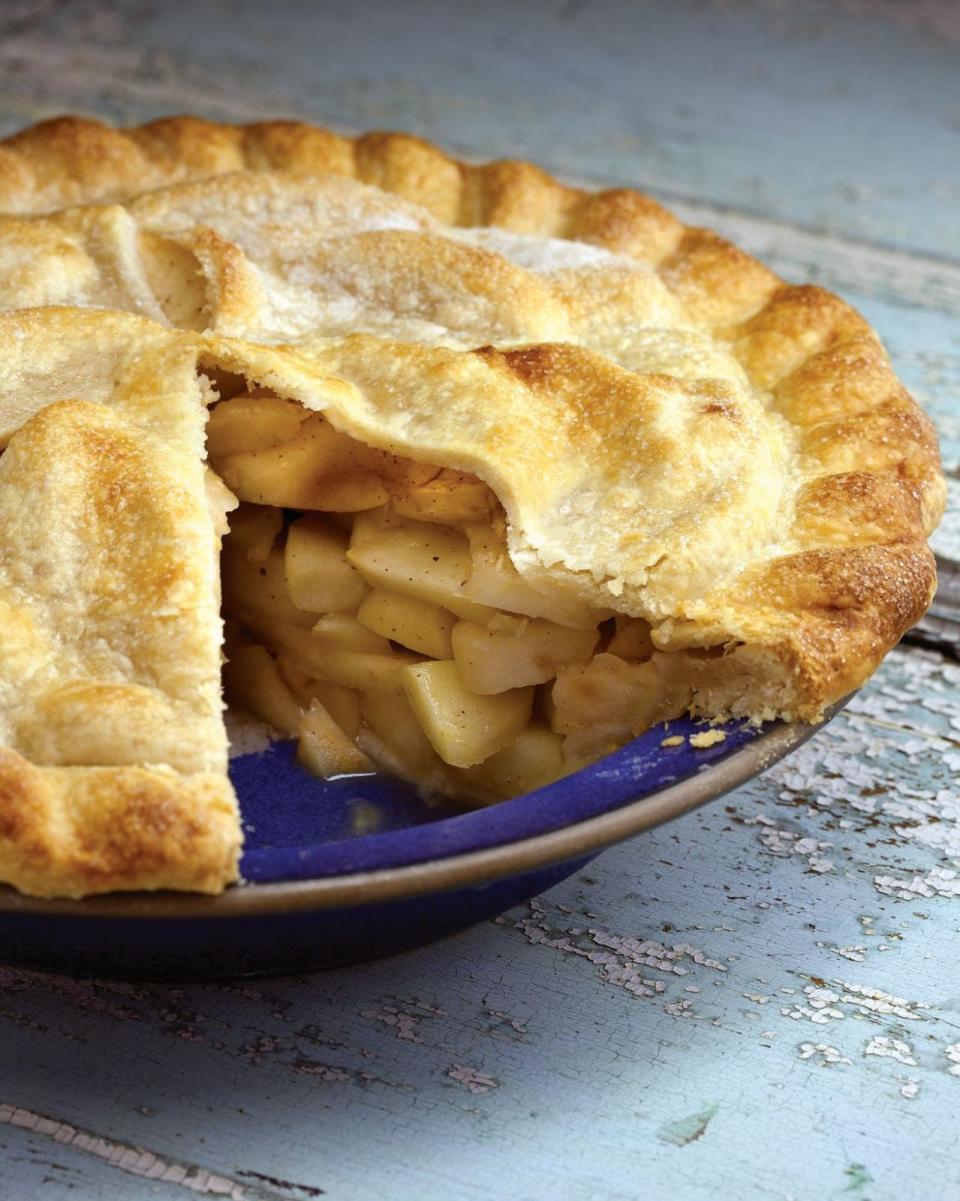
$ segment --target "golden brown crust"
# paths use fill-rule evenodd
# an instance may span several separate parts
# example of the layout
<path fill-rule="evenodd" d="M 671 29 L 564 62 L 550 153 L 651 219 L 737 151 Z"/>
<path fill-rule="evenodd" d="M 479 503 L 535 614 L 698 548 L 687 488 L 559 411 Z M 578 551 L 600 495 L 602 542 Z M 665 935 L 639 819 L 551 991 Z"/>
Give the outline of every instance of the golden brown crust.
<path fill-rule="evenodd" d="M 10 749 L 0 749 L 0 878 L 31 895 L 78 897 L 125 888 L 168 888 L 215 893 L 237 878 L 240 833 L 235 798 L 225 774 L 203 773 L 184 776 L 162 767 L 37 767 Z"/>
<path fill-rule="evenodd" d="M 217 572 L 204 472 L 191 438 L 179 445 L 152 436 L 129 414 L 129 406 L 62 400 L 45 406 L 16 432 L 0 462 L 0 589 L 5 619 L 0 634 L 0 741 L 38 763 L 79 766 L 163 763 L 185 773 L 225 770 L 227 754 L 218 694 L 221 632 L 216 595 Z M 192 404 L 197 436 L 203 433 L 198 388 Z"/>
<path fill-rule="evenodd" d="M 709 621 L 670 621 L 654 635 L 660 648 L 671 651 L 716 645 L 717 638 L 729 644 L 735 657 L 738 642 L 746 648 L 764 648 L 774 651 L 786 678 L 781 692 L 796 698 L 788 709 L 774 702 L 765 713 L 760 696 L 753 697 L 757 716 L 818 720 L 826 698 L 837 698 L 860 686 L 874 671 L 886 653 L 922 615 L 933 596 L 937 580 L 934 559 L 928 547 L 914 539 L 900 543 L 829 547 L 784 556 L 739 577 L 734 588 L 712 598 Z M 713 682 L 697 696 L 694 711 L 710 716 L 717 684 Z M 723 660 L 706 661 L 707 671 Z"/>
<path fill-rule="evenodd" d="M 220 625 L 216 523 L 232 498 L 209 499 L 203 463 L 204 409 L 196 373 L 197 347 L 182 335 L 129 315 L 68 309 L 5 314 L 0 399 L 9 440 L 0 462 L 0 828 L 0 878 L 37 895 L 76 895 L 119 888 L 186 888 L 214 892 L 236 878 L 240 834 L 235 802 L 226 774 L 227 750 L 220 695 Z M 85 399 L 61 399 L 67 387 Z"/>
<path fill-rule="evenodd" d="M 877 468 L 907 480 L 921 501 L 922 535 L 932 530 L 942 512 L 945 494 L 931 425 L 909 399 L 892 401 L 891 392 L 903 394 L 866 322 L 836 297 L 814 286 L 785 287 L 771 271 L 711 231 L 688 228 L 651 199 L 628 188 L 592 193 L 560 184 L 532 164 L 508 161 L 466 165 L 413 135 L 375 132 L 351 138 L 295 121 L 260 122 L 244 126 L 227 126 L 190 117 L 169 117 L 123 131 L 86 118 L 63 117 L 35 125 L 0 143 L 0 208 L 8 212 L 35 213 L 74 204 L 126 198 L 153 188 L 243 169 L 266 169 L 305 174 L 328 172 L 370 183 L 423 206 L 442 222 L 469 225 L 498 225 L 509 230 L 585 240 L 650 264 L 698 322 L 727 339 L 757 388 L 771 388 L 780 409 L 794 425 L 822 427 L 809 435 L 810 452 L 830 471 L 875 468 L 870 456 L 881 455 Z M 853 420 L 868 411 L 873 415 L 868 427 Z"/>
<path fill-rule="evenodd" d="M 0 209 L 33 215 L 74 204 L 123 200 L 148 190 L 240 171 L 269 170 L 301 177 L 330 173 L 376 186 L 424 208 L 437 222 L 582 241 L 633 259 L 656 272 L 656 285 L 678 314 L 678 362 L 701 342 L 722 352 L 700 379 L 636 358 L 617 360 L 595 336 L 565 347 L 564 322 L 615 321 L 629 307 L 629 284 L 606 272 L 603 299 L 592 309 L 559 271 L 549 285 L 500 263 L 495 271 L 474 246 L 430 247 L 429 227 L 421 223 L 416 243 L 432 271 L 446 271 L 446 297 L 455 292 L 468 330 L 486 321 L 491 341 L 527 342 L 522 348 L 478 352 L 377 342 L 369 336 L 301 345 L 300 353 L 334 378 L 320 388 L 325 401 L 355 433 L 403 444 L 394 409 L 397 380 L 424 406 L 440 380 L 472 404 L 489 395 L 488 411 L 526 415 L 528 430 L 487 428 L 479 451 L 476 430 L 446 413 L 427 432 L 467 469 L 478 471 L 510 450 L 530 473 L 551 444 L 605 446 L 607 468 L 629 500 L 622 431 L 649 418 L 653 463 L 683 464 L 682 448 L 720 447 L 706 521 L 703 502 L 671 530 L 670 556 L 645 560 L 628 538 L 609 552 L 663 599 L 655 639 L 664 650 L 727 647 L 725 657 L 703 657 L 694 708 L 711 716 L 726 712 L 816 718 L 827 704 L 862 682 L 929 602 L 935 579 L 926 537 L 942 513 L 945 491 L 933 427 L 896 379 L 882 347 L 864 320 L 839 298 L 814 286 L 791 286 L 712 231 L 688 228 L 649 197 L 624 188 L 591 194 L 565 185 L 528 163 L 466 164 L 409 135 L 374 133 L 351 139 L 292 121 L 228 127 L 189 118 L 169 118 L 130 130 L 114 130 L 93 121 L 65 118 L 34 127 L 0 144 Z M 157 271 L 164 252 L 191 255 L 233 307 L 237 333 L 259 302 L 256 271 L 212 230 L 197 230 L 150 243 Z M 365 250 L 380 264 L 417 258 L 400 231 L 369 236 Z M 571 570 L 597 577 L 596 558 L 577 564 L 569 546 L 556 543 L 556 523 L 533 548 L 550 567 L 570 552 Z M 54 239 L 51 252 L 67 262 L 72 225 L 22 236 Z M 700 578 L 705 545 L 725 570 L 712 585 Z M 129 206 L 143 225 L 144 214 L 164 201 L 160 194 Z M 339 271 L 332 239 L 322 250 L 326 275 Z M 749 691 L 759 678 L 779 682 L 767 699 Z M 592 517 L 610 523 L 612 485 Z M 669 339 L 660 339 L 652 363 L 670 363 Z M 212 337 L 206 350 L 230 357 L 231 343 Z M 670 413 L 691 421 L 686 435 L 663 419 Z M 739 548 L 743 563 L 723 564 L 724 546 Z M 125 294 L 137 299 L 140 280 L 131 272 Z M 278 379 L 293 360 L 277 350 Z M 523 528 L 536 527 L 536 506 L 529 504 Z M 668 500 L 678 514 L 682 478 Z M 510 494 L 509 467 L 497 482 Z M 742 696 L 729 681 L 742 678 Z"/>
<path fill-rule="evenodd" d="M 305 174 L 328 172 L 367 182 L 420 204 L 442 222 L 466 225 L 498 225 L 510 230 L 584 240 L 653 265 L 690 312 L 713 332 L 731 337 L 733 348 L 757 387 L 772 388 L 794 424 L 808 424 L 815 410 L 837 421 L 885 401 L 884 361 L 854 364 L 851 356 L 864 353 L 872 333 L 862 318 L 836 297 L 815 286 L 785 287 L 771 271 L 710 230 L 689 229 L 650 198 L 628 188 L 592 193 L 560 184 L 534 165 L 511 161 L 464 165 L 422 139 L 407 134 L 375 132 L 352 139 L 296 121 L 261 122 L 235 127 L 184 116 L 163 118 L 132 129 L 116 129 L 87 118 L 61 117 L 32 126 L 0 142 L 0 212 L 35 213 L 77 204 L 127 198 L 153 188 L 245 169 L 270 169 Z M 937 455 L 925 433 L 912 477 L 923 492 L 926 529 L 939 518 L 944 496 Z M 835 437 L 846 440 L 850 430 L 839 428 Z"/>

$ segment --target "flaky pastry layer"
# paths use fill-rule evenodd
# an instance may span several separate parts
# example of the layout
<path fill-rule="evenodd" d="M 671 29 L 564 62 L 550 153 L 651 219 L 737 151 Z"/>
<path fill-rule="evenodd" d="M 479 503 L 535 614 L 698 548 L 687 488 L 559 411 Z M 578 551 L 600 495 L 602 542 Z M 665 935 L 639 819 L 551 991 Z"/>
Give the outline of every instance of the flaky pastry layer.
<path fill-rule="evenodd" d="M 180 774 L 164 766 L 94 767 L 57 767 L 33 764 L 13 751 L 0 748 L 0 878 L 33 895 L 75 897 L 126 889 L 174 889 L 216 894 L 236 878 L 241 838 L 236 800 L 225 773 Z"/>

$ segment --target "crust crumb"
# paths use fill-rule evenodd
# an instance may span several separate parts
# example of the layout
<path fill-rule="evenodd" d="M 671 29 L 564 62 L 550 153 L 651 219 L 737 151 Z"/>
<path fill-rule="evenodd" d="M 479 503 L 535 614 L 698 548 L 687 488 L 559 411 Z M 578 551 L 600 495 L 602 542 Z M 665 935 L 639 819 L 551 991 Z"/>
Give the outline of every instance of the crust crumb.
<path fill-rule="evenodd" d="M 726 735 L 724 731 L 717 729 L 712 729 L 700 732 L 691 735 L 689 739 L 690 745 L 697 749 L 706 749 L 726 740 Z"/>

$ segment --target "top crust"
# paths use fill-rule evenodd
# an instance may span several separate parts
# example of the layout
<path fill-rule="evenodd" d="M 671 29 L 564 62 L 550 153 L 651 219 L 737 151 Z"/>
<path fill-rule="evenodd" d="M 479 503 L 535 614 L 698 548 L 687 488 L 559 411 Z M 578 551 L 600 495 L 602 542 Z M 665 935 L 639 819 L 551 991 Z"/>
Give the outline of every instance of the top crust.
<path fill-rule="evenodd" d="M 838 297 L 814 286 L 792 286 L 712 231 L 687 227 L 651 199 L 627 188 L 590 193 L 563 185 L 527 162 L 466 164 L 409 135 L 374 133 L 352 139 L 291 121 L 233 127 L 178 116 L 123 131 L 75 117 L 40 124 L 0 143 L 0 208 L 26 218 L 76 205 L 94 206 L 40 221 L 0 222 L 0 262 L 12 294 L 128 308 L 171 324 L 215 331 L 197 336 L 213 357 L 243 356 L 226 334 L 281 341 L 283 309 L 272 327 L 262 322 L 270 297 L 264 278 L 295 283 L 289 263 L 304 260 L 360 303 L 370 322 L 352 337 L 299 330 L 297 352 L 276 349 L 277 362 L 306 361 L 328 382 L 304 402 L 327 410 L 333 423 L 375 444 L 475 471 L 497 490 L 512 520 L 511 552 L 521 571 L 563 573 L 580 592 L 653 619 L 657 645 L 666 650 L 726 647 L 724 682 L 716 678 L 715 657 L 703 656 L 697 703 L 703 713 L 817 719 L 825 706 L 862 682 L 930 602 L 936 577 L 926 538 L 942 514 L 945 495 L 934 428 L 898 381 L 871 327 Z M 368 215 L 344 249 L 328 227 L 321 241 L 285 245 L 275 232 L 295 211 L 302 227 L 337 222 L 343 203 Z M 402 315 L 402 284 L 440 281 L 429 330 Z M 578 243 L 539 272 L 524 267 L 523 234 Z M 44 256 L 57 265 L 56 294 L 29 272 Z M 659 334 L 652 343 L 629 325 L 639 313 Z M 586 282 L 593 267 L 583 244 L 609 252 Z M 4 256 L 24 252 L 16 282 Z M 184 277 L 206 280 L 197 295 L 184 293 Z M 646 271 L 642 288 L 627 268 L 626 259 Z M 346 271 L 366 262 L 363 287 Z M 379 332 L 374 317 L 383 309 L 392 321 Z M 111 245 L 109 265 L 90 248 Z M 643 509 L 640 525 L 623 522 Z"/>
<path fill-rule="evenodd" d="M 414 135 L 374 132 L 351 138 L 295 121 L 270 121 L 233 127 L 182 115 L 120 130 L 86 118 L 61 117 L 35 125 L 0 142 L 0 212 L 35 215 L 70 206 L 142 198 L 132 208 L 146 225 L 169 222 L 170 200 L 141 193 L 240 171 L 279 172 L 289 176 L 337 175 L 360 181 L 411 202 L 445 225 L 484 226 L 593 244 L 651 267 L 695 323 L 726 343 L 756 388 L 769 391 L 786 420 L 805 429 L 806 444 L 830 471 L 842 463 L 874 472 L 878 456 L 888 455 L 884 470 L 894 469 L 918 498 L 924 533 L 929 533 L 941 516 L 946 493 L 932 426 L 897 381 L 868 323 L 840 299 L 819 287 L 786 285 L 772 271 L 710 230 L 688 227 L 649 197 L 622 187 L 594 193 L 563 185 L 532 164 L 512 161 L 468 165 Z M 247 184 L 262 193 L 264 184 Z"/>

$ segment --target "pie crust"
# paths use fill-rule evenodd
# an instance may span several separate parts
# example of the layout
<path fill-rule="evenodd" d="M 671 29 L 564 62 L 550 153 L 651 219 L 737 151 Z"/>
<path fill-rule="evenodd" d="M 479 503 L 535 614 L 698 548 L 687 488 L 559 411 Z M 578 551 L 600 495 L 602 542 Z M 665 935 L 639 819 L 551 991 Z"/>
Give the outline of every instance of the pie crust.
<path fill-rule="evenodd" d="M 926 539 L 940 518 L 946 494 L 933 427 L 896 378 L 876 334 L 845 302 L 815 286 L 791 286 L 711 231 L 688 228 L 647 197 L 624 188 L 593 194 L 566 187 L 527 163 L 463 164 L 409 135 L 371 134 L 353 140 L 292 122 L 232 128 L 180 117 L 125 131 L 69 117 L 31 128 L 0 144 L 0 264 L 0 377 L 0 522 L 4 527 L 0 766 L 0 877 L 29 892 L 76 896 L 123 887 L 217 890 L 235 878 L 240 838 L 220 712 L 217 544 L 232 497 L 203 475 L 203 414 L 228 376 L 313 412 L 364 447 L 482 480 L 504 510 L 509 561 L 528 584 L 648 623 L 659 681 L 702 717 L 817 721 L 826 706 L 863 682 L 932 599 L 936 570 Z M 70 540 L 44 514 L 63 513 Z"/>

